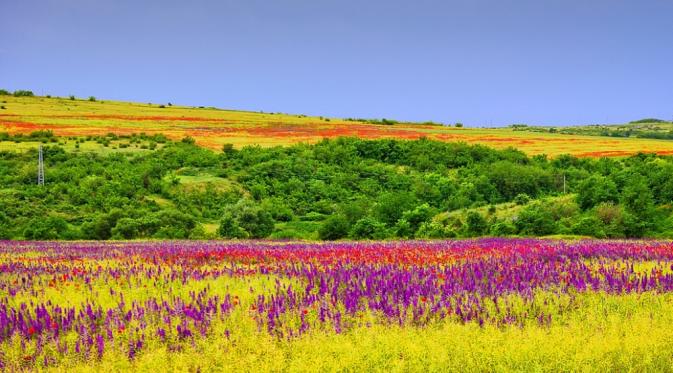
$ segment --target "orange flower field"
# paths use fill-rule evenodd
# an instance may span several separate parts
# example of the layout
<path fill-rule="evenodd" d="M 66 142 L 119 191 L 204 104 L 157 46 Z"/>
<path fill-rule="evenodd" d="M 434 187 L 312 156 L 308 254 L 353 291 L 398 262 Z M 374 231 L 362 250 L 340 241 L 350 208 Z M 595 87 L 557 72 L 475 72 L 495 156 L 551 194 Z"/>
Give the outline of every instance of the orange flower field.
<path fill-rule="evenodd" d="M 38 130 L 52 130 L 56 135 L 65 136 L 100 135 L 112 132 L 118 134 L 140 133 L 155 134 L 161 133 L 175 140 L 191 135 L 199 145 L 218 150 L 224 144 L 231 143 L 238 147 L 249 145 L 271 146 L 291 144 L 301 142 L 317 142 L 324 138 L 347 136 L 371 139 L 382 138 L 415 139 L 422 137 L 444 141 L 457 141 L 482 144 L 496 148 L 514 147 L 530 154 L 545 154 L 553 156 L 565 153 L 583 157 L 624 156 L 640 152 L 652 152 L 660 154 L 673 154 L 673 142 L 662 140 L 569 135 L 515 131 L 509 128 L 459 128 L 428 124 L 402 123 L 387 125 L 347 120 L 299 115 L 275 114 L 191 107 L 133 103 L 109 101 L 90 101 L 40 97 L 14 97 L 6 96 L 1 99 L 6 109 L 0 112 L 0 130 L 12 133 L 28 133 Z"/>

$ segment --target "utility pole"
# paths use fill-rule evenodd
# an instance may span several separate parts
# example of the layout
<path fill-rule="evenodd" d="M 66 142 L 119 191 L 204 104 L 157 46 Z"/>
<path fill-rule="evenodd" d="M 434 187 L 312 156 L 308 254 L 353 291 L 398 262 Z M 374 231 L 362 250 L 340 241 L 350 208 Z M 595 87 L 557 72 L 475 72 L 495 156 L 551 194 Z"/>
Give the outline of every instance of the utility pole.
<path fill-rule="evenodd" d="M 43 151 L 41 143 L 39 146 L 38 174 L 37 183 L 40 187 L 44 185 L 44 170 Z"/>

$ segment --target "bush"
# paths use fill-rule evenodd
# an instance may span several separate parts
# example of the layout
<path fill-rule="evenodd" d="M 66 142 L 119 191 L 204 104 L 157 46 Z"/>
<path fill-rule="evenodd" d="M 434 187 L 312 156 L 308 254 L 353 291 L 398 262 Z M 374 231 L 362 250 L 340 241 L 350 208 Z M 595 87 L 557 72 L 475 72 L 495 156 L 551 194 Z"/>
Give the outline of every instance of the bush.
<path fill-rule="evenodd" d="M 292 210 L 286 205 L 282 199 L 268 199 L 261 202 L 261 207 L 270 213 L 272 217 L 275 221 L 284 222 L 288 222 L 294 220 L 294 215 Z"/>
<path fill-rule="evenodd" d="M 400 219 L 395 225 L 395 236 L 402 238 L 409 238 L 414 236 L 415 231 L 411 225 L 408 221 L 404 219 Z"/>
<path fill-rule="evenodd" d="M 28 90 L 18 90 L 13 92 L 13 96 L 18 97 L 33 97 L 34 95 L 32 91 Z"/>
<path fill-rule="evenodd" d="M 595 214 L 601 221 L 604 225 L 608 225 L 612 224 L 616 222 L 621 224 L 622 218 L 622 211 L 621 207 L 611 202 L 604 202 L 595 207 Z"/>
<path fill-rule="evenodd" d="M 617 202 L 619 194 L 617 190 L 617 187 L 613 181 L 601 176 L 595 175 L 586 179 L 579 184 L 577 194 L 577 201 L 581 209 L 586 210 L 604 202 Z"/>
<path fill-rule="evenodd" d="M 300 240 L 305 238 L 303 234 L 293 229 L 285 229 L 287 230 L 282 230 L 274 231 L 268 238 L 276 240 Z"/>
<path fill-rule="evenodd" d="M 356 239 L 383 239 L 388 237 L 388 233 L 386 229 L 385 224 L 380 222 L 372 217 L 366 217 L 357 221 L 350 231 L 350 237 Z"/>
<path fill-rule="evenodd" d="M 405 192 L 397 193 L 388 192 L 380 195 L 374 208 L 374 215 L 378 221 L 382 222 L 390 226 L 394 225 L 402 217 L 405 210 L 413 209 L 417 202 L 416 198 L 410 193 Z"/>
<path fill-rule="evenodd" d="M 74 95 L 70 95 L 69 98 L 70 100 L 74 101 L 76 99 Z"/>
<path fill-rule="evenodd" d="M 530 236 L 541 236 L 554 234 L 556 230 L 556 226 L 553 216 L 547 207 L 541 203 L 537 202 L 521 210 L 514 223 L 519 233 L 520 234 Z"/>
<path fill-rule="evenodd" d="M 97 99 L 93 96 L 90 96 L 88 99 L 88 101 L 95 102 L 96 100 Z"/>
<path fill-rule="evenodd" d="M 232 155 L 237 151 L 234 149 L 234 145 L 230 143 L 229 143 L 222 145 L 222 153 L 225 155 L 230 156 L 228 155 Z"/>
<path fill-rule="evenodd" d="M 29 223 L 27 228 L 24 230 L 23 234 L 26 239 L 37 240 L 52 240 L 59 239 L 68 229 L 68 224 L 63 218 L 52 216 L 44 218 L 41 217 L 35 218 Z"/>
<path fill-rule="evenodd" d="M 0 240 L 3 240 L 13 238 L 11 237 L 10 224 L 10 220 L 6 215 L 6 214 L 1 211 L 0 212 Z"/>
<path fill-rule="evenodd" d="M 320 239 L 325 240 L 335 240 L 347 237 L 349 232 L 350 226 L 346 217 L 340 214 L 334 214 L 325 220 L 321 226 L 318 232 Z"/>
<path fill-rule="evenodd" d="M 0 89 L 0 95 L 10 95 L 10 92 L 4 89 Z"/>
<path fill-rule="evenodd" d="M 589 236 L 600 238 L 605 238 L 606 236 L 602 221 L 597 217 L 593 215 L 583 216 L 573 224 L 571 228 L 571 232 L 576 235 Z"/>
<path fill-rule="evenodd" d="M 409 223 L 410 227 L 412 233 L 417 231 L 421 224 L 425 222 L 430 220 L 438 211 L 427 203 L 425 203 L 420 205 L 409 211 L 405 211 L 402 215 L 402 219 Z"/>
<path fill-rule="evenodd" d="M 214 234 L 207 232 L 206 231 L 203 226 L 199 224 L 192 230 L 189 236 L 189 239 L 203 240 L 204 239 L 214 239 L 218 237 Z"/>
<path fill-rule="evenodd" d="M 220 224 L 217 232 L 220 237 L 227 238 L 248 238 L 249 234 L 243 229 L 239 225 L 236 219 L 231 211 L 227 211 L 220 220 Z"/>
<path fill-rule="evenodd" d="M 524 205 L 530 202 L 530 198 L 527 194 L 523 193 L 519 193 L 514 199 L 514 203 L 517 205 Z"/>
<path fill-rule="evenodd" d="M 501 237 L 511 236 L 516 234 L 516 227 L 511 222 L 505 221 L 497 222 L 491 226 L 490 231 L 491 235 Z"/>
<path fill-rule="evenodd" d="M 466 218 L 465 231 L 466 235 L 471 237 L 480 236 L 488 232 L 488 224 L 485 218 L 480 214 L 474 211 L 470 211 Z"/>
<path fill-rule="evenodd" d="M 112 238 L 117 239 L 131 239 L 139 237 L 141 229 L 142 224 L 138 221 L 134 219 L 130 218 L 122 218 L 117 221 L 116 226 L 111 230 Z"/>
<path fill-rule="evenodd" d="M 274 226 L 274 221 L 270 213 L 251 201 L 242 198 L 239 202 L 226 208 L 223 215 L 218 232 L 221 237 L 230 238 L 264 238 L 273 232 Z"/>
<path fill-rule="evenodd" d="M 453 238 L 457 236 L 453 230 L 447 230 L 445 226 L 438 222 L 433 221 L 429 221 L 422 224 L 421 225 L 416 232 L 414 238 L 427 239 Z"/>

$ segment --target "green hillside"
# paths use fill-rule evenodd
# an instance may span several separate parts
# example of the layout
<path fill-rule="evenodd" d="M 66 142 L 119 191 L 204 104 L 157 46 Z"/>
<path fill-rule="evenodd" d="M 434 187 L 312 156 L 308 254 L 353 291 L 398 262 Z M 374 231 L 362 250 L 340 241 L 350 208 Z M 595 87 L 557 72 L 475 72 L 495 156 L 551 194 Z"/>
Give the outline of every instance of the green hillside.
<path fill-rule="evenodd" d="M 217 238 L 344 239 L 445 238 L 451 237 L 576 235 L 602 237 L 672 237 L 671 204 L 673 197 L 673 157 L 642 154 L 620 159 L 530 156 L 514 149 L 496 150 L 483 146 L 425 140 L 365 140 L 345 138 L 281 147 L 248 146 L 238 149 L 227 145 L 219 152 L 197 146 L 189 137 L 175 143 L 160 135 L 56 137 L 47 131 L 24 136 L 6 136 L 0 151 L 0 237 L 6 239 L 125 239 L 148 238 Z M 46 184 L 36 185 L 38 144 L 44 145 Z"/>

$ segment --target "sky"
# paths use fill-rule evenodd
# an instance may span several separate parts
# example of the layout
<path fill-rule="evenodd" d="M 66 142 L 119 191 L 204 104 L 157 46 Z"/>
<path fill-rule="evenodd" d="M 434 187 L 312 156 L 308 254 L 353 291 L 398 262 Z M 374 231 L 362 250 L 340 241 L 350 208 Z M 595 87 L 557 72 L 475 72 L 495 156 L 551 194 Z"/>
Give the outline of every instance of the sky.
<path fill-rule="evenodd" d="M 517 123 L 555 125 L 620 123 L 645 117 L 673 118 L 673 0 L 466 0 L 462 1 L 390 0 L 193 0 L 187 1 L 159 0 L 0 0 L 0 89 L 31 89 L 37 94 L 166 103 L 336 117 L 385 118 L 409 121 L 461 122 L 469 126 L 502 126 Z"/>

